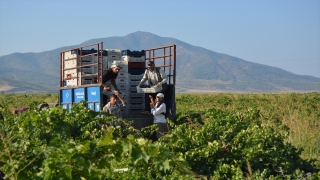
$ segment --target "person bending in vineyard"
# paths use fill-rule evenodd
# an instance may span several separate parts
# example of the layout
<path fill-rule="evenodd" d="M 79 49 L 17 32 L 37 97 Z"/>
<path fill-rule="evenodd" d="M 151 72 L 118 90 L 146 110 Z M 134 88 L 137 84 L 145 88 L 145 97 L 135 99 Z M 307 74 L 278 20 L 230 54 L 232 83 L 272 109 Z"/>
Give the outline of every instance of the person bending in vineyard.
<path fill-rule="evenodd" d="M 30 110 L 30 107 L 20 107 L 22 108 L 11 109 L 12 114 L 20 114 L 25 111 Z"/>
<path fill-rule="evenodd" d="M 154 124 L 157 124 L 158 128 L 158 130 L 156 133 L 156 135 L 157 139 L 158 139 L 165 134 L 168 130 L 168 126 L 166 120 L 166 115 L 165 117 L 166 111 L 166 105 L 164 102 L 164 94 L 162 93 L 158 93 L 156 97 L 156 103 L 154 100 L 152 96 L 150 94 L 149 97 L 151 102 L 150 103 L 151 113 L 154 117 Z"/>
<path fill-rule="evenodd" d="M 44 103 L 38 105 L 38 111 L 42 111 L 50 108 L 49 104 L 44 102 Z"/>

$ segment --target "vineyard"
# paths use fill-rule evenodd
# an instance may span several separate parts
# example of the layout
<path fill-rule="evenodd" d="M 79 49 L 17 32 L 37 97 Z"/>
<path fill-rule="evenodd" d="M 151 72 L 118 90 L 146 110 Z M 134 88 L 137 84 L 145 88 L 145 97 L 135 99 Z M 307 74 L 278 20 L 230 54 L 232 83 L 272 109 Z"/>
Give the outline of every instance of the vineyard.
<path fill-rule="evenodd" d="M 107 114 L 92 111 L 84 107 L 85 101 L 73 106 L 70 113 L 58 106 L 41 111 L 37 111 L 37 105 L 43 102 L 55 104 L 57 100 L 57 95 L 49 94 L 23 94 L 18 95 L 4 94 L 0 96 L 0 171 L 4 173 L 6 179 L 136 179 L 319 179 L 320 175 L 320 93 L 297 94 L 176 94 L 177 114 L 175 121 L 170 121 L 171 131 L 157 141 L 149 140 L 156 129 L 155 125 L 139 130 L 132 128 L 130 120 L 117 119 Z M 28 106 L 32 108 L 20 114 L 11 114 L 12 109 Z M 100 128 L 103 123 L 108 128 Z"/>

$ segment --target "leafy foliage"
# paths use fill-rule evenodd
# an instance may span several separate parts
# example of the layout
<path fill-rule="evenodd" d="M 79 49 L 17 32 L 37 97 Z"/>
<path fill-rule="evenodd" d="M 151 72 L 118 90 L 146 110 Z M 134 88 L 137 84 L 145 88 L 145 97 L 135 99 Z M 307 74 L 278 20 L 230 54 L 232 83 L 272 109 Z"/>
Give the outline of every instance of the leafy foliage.
<path fill-rule="evenodd" d="M 267 177 L 271 175 L 277 175 L 280 167 L 285 174 L 292 174 L 297 167 L 301 168 L 305 171 L 314 171 L 310 163 L 301 159 L 299 156 L 301 149 L 297 149 L 290 144 L 283 141 L 288 135 L 286 126 L 274 127 L 262 124 L 257 118 L 259 114 L 257 110 L 249 110 L 243 113 L 233 112 L 224 112 L 214 109 L 207 109 L 204 113 L 207 119 L 204 125 L 196 124 L 192 126 L 184 124 L 176 127 L 170 135 L 161 139 L 171 151 L 180 152 L 188 162 L 194 172 L 216 179 L 227 178 L 238 178 L 244 175 L 251 176 L 253 172 L 265 172 Z"/>
<path fill-rule="evenodd" d="M 319 169 L 314 160 L 303 159 L 300 157 L 303 149 L 292 145 L 288 140 L 290 129 L 285 125 L 278 123 L 266 123 L 265 112 L 253 106 L 242 110 L 228 107 L 236 102 L 235 97 L 222 96 L 215 100 L 204 98 L 210 102 L 222 104 L 220 109 L 204 105 L 201 109 L 196 106 L 186 106 L 183 102 L 193 102 L 193 96 L 177 97 L 178 106 L 184 105 L 178 112 L 177 120 L 170 123 L 172 130 L 155 143 L 148 139 L 155 130 L 156 126 L 147 127 L 140 131 L 133 128 L 128 121 L 116 118 L 102 112 L 94 112 L 84 107 L 84 101 L 73 106 L 70 113 L 60 107 L 51 108 L 40 112 L 34 109 L 15 116 L 2 104 L 0 111 L 0 169 L 8 179 L 244 179 L 272 179 L 295 178 L 317 179 Z M 311 98 L 305 98 L 306 102 L 313 106 L 318 107 L 318 102 Z M 269 98 L 260 98 L 261 102 L 271 103 Z M 300 101 L 300 96 L 292 95 L 293 101 Z M 250 102 L 251 99 L 240 97 L 241 102 Z M 195 99 L 202 101 L 200 96 L 195 96 Z M 102 124 L 106 125 L 106 128 L 102 128 Z M 305 112 L 306 117 L 309 112 Z"/>
<path fill-rule="evenodd" d="M 53 108 L 40 112 L 33 110 L 27 112 L 23 112 L 20 116 L 12 115 L 4 109 L 0 112 L 5 114 L 5 118 L 1 122 L 1 149 L 0 170 L 4 172 L 8 178 L 21 179 L 21 178 L 32 179 L 54 179 L 58 178 L 73 179 L 103 179 L 108 178 L 115 179 L 120 177 L 130 179 L 135 178 L 138 173 L 141 177 L 146 175 L 145 169 L 149 169 L 147 175 L 150 177 L 156 177 L 164 175 L 168 177 L 184 177 L 184 160 L 178 156 L 164 148 L 158 143 L 153 143 L 147 139 L 144 139 L 141 133 L 129 126 L 127 122 L 113 117 L 102 112 L 98 113 L 85 108 L 83 104 L 79 103 L 73 107 L 70 113 L 60 107 Z M 110 164 L 115 161 L 125 161 L 129 170 L 123 173 L 115 172 L 112 164 Z M 106 129 L 101 128 L 101 124 L 108 124 Z M 125 124 L 128 126 L 122 127 L 118 124 Z"/>

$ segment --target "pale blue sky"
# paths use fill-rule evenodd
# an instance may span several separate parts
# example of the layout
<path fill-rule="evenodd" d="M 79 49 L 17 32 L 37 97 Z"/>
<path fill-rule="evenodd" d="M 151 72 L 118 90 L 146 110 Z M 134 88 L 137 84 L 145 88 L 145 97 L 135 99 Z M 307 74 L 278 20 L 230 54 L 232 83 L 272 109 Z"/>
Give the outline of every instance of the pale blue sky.
<path fill-rule="evenodd" d="M 276 67 L 298 74 L 320 77 L 320 0 L 231 0 L 184 0 L 98 0 L 0 0 L 0 56 L 10 54 L 14 52 L 40 52 L 54 49 L 59 47 L 79 44 L 89 39 L 116 36 L 123 36 L 138 31 L 150 32 L 162 37 L 172 37 L 190 44 L 233 56 L 249 61 Z"/>

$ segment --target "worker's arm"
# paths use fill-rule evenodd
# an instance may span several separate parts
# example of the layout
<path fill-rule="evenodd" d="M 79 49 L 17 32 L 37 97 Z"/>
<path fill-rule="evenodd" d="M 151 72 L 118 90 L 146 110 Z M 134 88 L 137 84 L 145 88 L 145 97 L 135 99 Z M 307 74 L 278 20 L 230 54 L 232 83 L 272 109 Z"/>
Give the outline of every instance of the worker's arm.
<path fill-rule="evenodd" d="M 115 94 L 120 100 L 124 108 L 125 105 L 126 107 L 126 103 L 122 96 L 118 93 L 120 92 L 116 92 Z"/>
<path fill-rule="evenodd" d="M 115 89 L 115 90 L 119 92 L 119 90 L 116 84 L 115 79 L 111 79 L 111 83 L 112 85 Z"/>
<path fill-rule="evenodd" d="M 166 112 L 166 108 L 165 103 L 163 103 L 157 108 L 153 107 L 152 109 L 151 107 L 151 113 L 154 115 L 159 115 Z"/>
<path fill-rule="evenodd" d="M 149 94 L 150 103 L 150 107 L 153 108 L 155 106 L 155 102 L 152 96 L 150 95 Z"/>
<path fill-rule="evenodd" d="M 159 69 L 159 72 L 162 79 L 162 81 L 157 84 L 159 85 L 163 85 L 161 84 L 167 83 L 167 76 L 163 69 Z"/>
<path fill-rule="evenodd" d="M 109 86 L 104 83 L 101 85 L 103 86 L 105 90 L 110 91 L 111 90 L 110 86 Z"/>
<path fill-rule="evenodd" d="M 143 77 L 140 82 L 139 85 L 140 86 L 145 83 L 148 79 L 148 70 L 146 70 L 143 76 Z"/>

